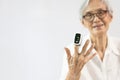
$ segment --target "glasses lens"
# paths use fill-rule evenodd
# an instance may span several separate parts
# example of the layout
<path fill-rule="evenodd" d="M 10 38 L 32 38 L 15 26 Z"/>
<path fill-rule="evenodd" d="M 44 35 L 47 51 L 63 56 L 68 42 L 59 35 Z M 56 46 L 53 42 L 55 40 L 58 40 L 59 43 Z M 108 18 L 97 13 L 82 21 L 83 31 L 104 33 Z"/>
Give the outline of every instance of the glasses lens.
<path fill-rule="evenodd" d="M 84 19 L 89 21 L 90 20 L 93 18 L 94 14 L 89 13 L 84 16 L 83 17 Z"/>
<path fill-rule="evenodd" d="M 100 10 L 96 13 L 99 18 L 104 18 L 106 16 L 107 10 Z"/>

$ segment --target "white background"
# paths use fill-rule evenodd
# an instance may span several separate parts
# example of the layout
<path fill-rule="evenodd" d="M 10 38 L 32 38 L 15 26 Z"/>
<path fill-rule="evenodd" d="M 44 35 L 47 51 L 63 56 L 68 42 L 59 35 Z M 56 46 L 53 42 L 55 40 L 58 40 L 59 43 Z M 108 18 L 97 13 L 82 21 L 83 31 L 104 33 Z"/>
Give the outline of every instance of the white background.
<path fill-rule="evenodd" d="M 83 26 L 80 25 L 79 16 L 79 9 L 81 2 L 81 0 L 0 0 L 0 80 L 58 80 L 60 76 L 62 64 L 63 55 L 65 54 L 64 51 L 64 46 L 68 45 L 69 43 L 73 42 L 73 37 L 76 32 L 80 32 L 86 35 L 87 31 L 88 30 L 85 30 Z M 115 16 L 112 24 L 111 25 L 109 33 L 113 36 L 120 37 L 120 13 L 119 2 L 114 0 L 115 1 L 110 0 L 113 6 Z"/>

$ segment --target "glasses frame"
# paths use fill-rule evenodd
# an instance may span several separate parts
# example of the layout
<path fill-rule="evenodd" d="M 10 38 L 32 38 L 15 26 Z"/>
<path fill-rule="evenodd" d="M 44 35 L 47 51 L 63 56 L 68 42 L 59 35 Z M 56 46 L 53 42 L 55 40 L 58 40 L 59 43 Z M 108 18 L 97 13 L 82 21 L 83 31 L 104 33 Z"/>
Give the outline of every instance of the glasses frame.
<path fill-rule="evenodd" d="M 102 18 L 106 17 L 106 13 L 110 12 L 108 11 L 110 10 L 97 10 L 97 12 L 95 13 L 88 12 L 87 14 L 82 17 L 84 19 L 91 22 L 92 21 L 94 20 L 95 16 L 96 16 L 101 19 L 104 19 Z M 89 17 L 91 18 L 88 18 L 90 19 L 84 18 L 88 16 L 89 13 L 91 15 Z M 100 11 L 102 11 L 103 12 L 101 16 Z"/>

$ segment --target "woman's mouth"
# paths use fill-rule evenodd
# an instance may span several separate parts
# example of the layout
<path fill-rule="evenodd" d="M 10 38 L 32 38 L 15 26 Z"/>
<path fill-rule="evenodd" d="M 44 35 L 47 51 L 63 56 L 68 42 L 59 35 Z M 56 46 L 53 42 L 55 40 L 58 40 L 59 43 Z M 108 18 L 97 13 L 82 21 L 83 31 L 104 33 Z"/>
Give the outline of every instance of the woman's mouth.
<path fill-rule="evenodd" d="M 97 29 L 101 29 L 103 26 L 103 24 L 101 24 L 93 26 L 93 28 Z"/>

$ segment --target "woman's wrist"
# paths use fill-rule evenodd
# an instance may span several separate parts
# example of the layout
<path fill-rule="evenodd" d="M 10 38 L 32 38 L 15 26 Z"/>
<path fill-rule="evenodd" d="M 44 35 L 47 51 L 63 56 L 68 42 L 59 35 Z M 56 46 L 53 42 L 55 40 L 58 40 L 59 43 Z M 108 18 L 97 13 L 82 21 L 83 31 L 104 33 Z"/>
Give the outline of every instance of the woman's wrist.
<path fill-rule="evenodd" d="M 72 72 L 69 71 L 67 75 L 66 80 L 79 80 L 80 78 L 80 73 L 76 74 Z"/>

